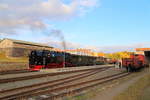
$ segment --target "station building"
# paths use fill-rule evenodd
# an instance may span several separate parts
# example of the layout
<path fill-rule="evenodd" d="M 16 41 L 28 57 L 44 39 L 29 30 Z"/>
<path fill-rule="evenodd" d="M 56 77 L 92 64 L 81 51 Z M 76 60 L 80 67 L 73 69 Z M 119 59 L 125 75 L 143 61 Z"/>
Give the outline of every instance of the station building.
<path fill-rule="evenodd" d="M 19 40 L 17 40 L 5 38 L 1 40 L 0 43 L 0 50 L 1 52 L 5 52 L 5 55 L 9 57 L 19 57 L 28 56 L 28 55 L 31 51 L 32 50 L 51 50 L 54 48 L 49 46 L 48 45 L 36 43 Z"/>
<path fill-rule="evenodd" d="M 137 54 L 141 54 L 145 55 L 146 61 L 150 66 L 150 48 L 137 48 L 136 51 Z"/>
<path fill-rule="evenodd" d="M 11 57 L 23 57 L 28 56 L 29 53 L 33 50 L 50 50 L 60 52 L 67 52 L 73 54 L 80 55 L 89 56 L 104 57 L 104 53 L 98 52 L 93 52 L 92 50 L 88 49 L 81 48 L 69 50 L 65 50 L 65 51 L 61 49 L 57 48 L 54 48 L 50 46 L 44 44 L 36 43 L 26 41 L 11 39 L 7 38 L 3 38 L 5 39 L 0 40 L 0 52 L 4 52 L 6 56 Z"/>

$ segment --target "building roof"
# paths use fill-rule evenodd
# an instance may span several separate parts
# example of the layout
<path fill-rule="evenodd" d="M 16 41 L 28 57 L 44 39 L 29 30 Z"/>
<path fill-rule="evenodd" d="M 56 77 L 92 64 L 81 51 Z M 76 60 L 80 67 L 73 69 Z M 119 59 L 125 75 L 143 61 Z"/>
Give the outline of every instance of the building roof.
<path fill-rule="evenodd" d="M 12 39 L 6 38 L 5 38 L 2 40 L 1 41 L 5 40 L 9 40 L 13 42 L 14 43 L 26 45 L 37 46 L 41 47 L 54 48 L 48 45 L 37 43 L 27 41 L 19 40 Z"/>
<path fill-rule="evenodd" d="M 150 48 L 136 48 L 136 51 L 150 51 Z"/>

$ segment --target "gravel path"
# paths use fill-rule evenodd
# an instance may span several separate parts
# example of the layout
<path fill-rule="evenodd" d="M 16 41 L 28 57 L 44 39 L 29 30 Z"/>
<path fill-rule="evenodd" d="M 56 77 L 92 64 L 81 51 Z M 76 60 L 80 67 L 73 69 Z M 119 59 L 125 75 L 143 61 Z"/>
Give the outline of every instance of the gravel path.
<path fill-rule="evenodd" d="M 35 84 L 40 83 L 41 83 L 54 80 L 63 78 L 68 77 L 70 76 L 79 74 L 87 72 L 88 71 L 85 71 L 83 72 L 70 73 L 68 74 L 62 75 L 50 76 L 39 78 L 27 80 L 19 81 L 8 83 L 6 83 L 0 84 L 0 90 L 5 90 L 15 88 L 26 86 Z M 40 73 L 35 73 L 38 74 L 42 74 Z"/>
<path fill-rule="evenodd" d="M 117 82 L 113 84 L 108 85 L 110 86 L 103 87 L 103 91 L 99 92 L 96 97 L 95 97 L 91 99 L 90 97 L 90 100 L 113 100 L 113 97 L 119 94 L 125 90 L 132 84 L 141 78 L 145 75 L 149 73 L 150 73 L 150 70 L 148 69 L 144 69 L 143 72 L 139 73 L 135 73 L 133 74 L 137 74 L 136 77 L 132 78 L 134 77 L 128 79 L 127 81 L 119 82 L 121 83 Z"/>
<path fill-rule="evenodd" d="M 112 65 L 96 65 L 94 66 L 86 66 L 78 67 L 74 67 L 68 68 L 70 67 L 65 68 L 61 68 L 49 69 L 43 69 L 38 72 L 23 73 L 12 74 L 0 75 L 0 79 L 12 78 L 16 77 L 15 78 L 17 77 L 28 76 L 42 74 L 50 73 L 63 72 L 69 71 L 82 70 L 96 68 L 107 67 L 111 66 L 109 67 L 112 67 Z"/>

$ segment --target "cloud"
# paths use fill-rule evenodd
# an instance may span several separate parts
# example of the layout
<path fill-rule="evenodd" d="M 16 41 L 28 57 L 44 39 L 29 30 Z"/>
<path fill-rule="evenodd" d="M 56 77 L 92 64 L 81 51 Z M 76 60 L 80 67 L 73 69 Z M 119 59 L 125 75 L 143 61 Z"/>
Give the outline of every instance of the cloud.
<path fill-rule="evenodd" d="M 50 36 L 48 37 L 44 37 L 40 39 L 42 40 L 39 40 L 40 42 L 45 43 L 56 48 L 64 49 L 63 44 L 63 42 L 65 42 L 66 49 L 75 49 L 79 48 L 90 49 L 93 51 L 98 52 L 111 53 L 125 51 L 134 52 L 136 48 L 146 48 L 150 47 L 150 42 L 146 42 L 133 44 L 126 45 L 122 45 L 106 46 L 102 46 L 86 45 L 80 44 L 68 41 L 64 40 L 66 41 L 61 40 L 61 39 L 56 40 L 58 39 L 53 39 L 55 38 Z"/>
<path fill-rule="evenodd" d="M 6 4 L 0 4 L 0 10 L 4 10 L 8 8 L 8 5 Z"/>
<path fill-rule="evenodd" d="M 48 34 L 45 38 L 45 36 L 40 38 L 41 39 L 37 39 L 44 44 L 46 44 L 53 47 L 63 49 L 75 49 L 84 47 L 80 44 L 71 42 L 65 40 L 62 33 L 58 33 L 61 31 L 57 32 L 56 34 L 54 33 L 55 34 L 50 34 L 48 37 Z M 57 38 L 56 36 L 57 34 Z"/>
<path fill-rule="evenodd" d="M 142 43 L 139 43 L 127 45 L 121 45 L 107 46 L 88 46 L 90 45 L 86 46 L 81 46 L 84 48 L 90 49 L 97 52 L 111 53 L 123 51 L 127 51 L 134 52 L 136 48 L 146 48 L 150 47 L 150 42 L 146 42 Z"/>
<path fill-rule="evenodd" d="M 64 49 L 62 42 L 60 41 L 50 41 L 45 44 L 47 44 L 53 47 L 57 48 Z M 79 44 L 66 41 L 65 44 L 66 44 L 66 48 L 65 49 L 75 49 L 83 47 Z"/>
<path fill-rule="evenodd" d="M 85 14 L 85 11 L 94 7 L 95 7 L 98 1 L 99 0 L 72 0 L 68 3 L 63 2 L 65 1 L 59 0 L 1 0 L 0 7 L 0 32 L 2 33 L 13 34 L 15 33 L 17 29 L 34 29 L 39 30 L 47 28 L 47 23 L 46 25 L 45 20 L 49 21 L 54 20 L 66 20 Z"/>
<path fill-rule="evenodd" d="M 137 43 L 133 44 L 125 45 L 120 45 L 104 46 L 99 46 L 89 45 L 85 45 L 77 43 L 71 42 L 66 40 L 62 41 L 64 40 L 61 40 L 61 38 L 57 37 L 54 35 L 53 36 L 51 35 L 49 36 L 41 37 L 37 42 L 39 41 L 45 44 L 52 46 L 56 48 L 64 49 L 63 44 L 64 41 L 65 43 L 66 49 L 75 49 L 79 48 L 90 49 L 93 51 L 97 52 L 112 53 L 116 52 L 125 51 L 134 52 L 136 48 L 149 48 L 150 46 L 150 42 Z"/>
<path fill-rule="evenodd" d="M 95 7 L 93 6 L 97 5 L 97 0 L 80 0 L 80 4 L 83 6 L 90 7 Z"/>

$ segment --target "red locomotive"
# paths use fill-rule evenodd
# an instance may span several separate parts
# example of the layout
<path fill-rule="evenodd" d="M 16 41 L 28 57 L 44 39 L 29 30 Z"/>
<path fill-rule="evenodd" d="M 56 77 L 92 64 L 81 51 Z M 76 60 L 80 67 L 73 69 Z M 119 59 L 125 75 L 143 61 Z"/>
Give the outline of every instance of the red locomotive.
<path fill-rule="evenodd" d="M 128 70 L 126 71 L 132 72 L 130 71 L 135 71 L 135 70 L 143 68 L 146 64 L 145 61 L 145 56 L 141 54 L 134 54 L 130 55 L 130 58 L 123 58 L 122 61 L 122 66 L 126 68 Z"/>

